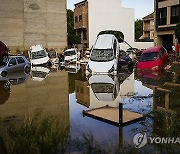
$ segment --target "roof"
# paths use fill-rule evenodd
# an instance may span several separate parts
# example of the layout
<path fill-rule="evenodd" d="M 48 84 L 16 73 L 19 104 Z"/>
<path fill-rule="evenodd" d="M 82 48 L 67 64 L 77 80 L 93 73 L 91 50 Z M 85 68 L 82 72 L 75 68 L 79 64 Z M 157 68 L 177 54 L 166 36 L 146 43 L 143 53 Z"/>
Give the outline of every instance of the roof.
<path fill-rule="evenodd" d="M 154 13 L 152 13 L 148 15 L 144 17 L 143 16 L 143 20 L 155 19 L 154 18 Z"/>
<path fill-rule="evenodd" d="M 86 0 L 79 2 L 73 5 L 76 5 L 74 6 L 80 5 L 88 1 Z"/>
<path fill-rule="evenodd" d="M 154 52 L 159 52 L 161 50 L 159 49 L 163 47 L 161 46 L 155 46 L 157 47 L 152 47 L 147 49 L 143 51 L 143 53 L 147 53 Z"/>
<path fill-rule="evenodd" d="M 115 36 L 111 34 L 102 34 L 104 35 L 99 35 L 95 44 L 94 48 L 97 49 L 111 49 L 112 47 L 112 43 L 113 39 Z"/>
<path fill-rule="evenodd" d="M 43 46 L 41 45 L 35 45 L 33 46 L 32 46 L 29 48 L 33 50 L 30 52 L 34 52 L 43 50 Z"/>

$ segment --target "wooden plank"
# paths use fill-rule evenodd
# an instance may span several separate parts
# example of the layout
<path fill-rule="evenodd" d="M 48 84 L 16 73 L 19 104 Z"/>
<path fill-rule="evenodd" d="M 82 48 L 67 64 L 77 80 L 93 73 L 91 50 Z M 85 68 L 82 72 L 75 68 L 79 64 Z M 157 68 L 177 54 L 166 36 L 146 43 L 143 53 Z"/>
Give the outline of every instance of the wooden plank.
<path fill-rule="evenodd" d="M 84 111 L 84 114 L 95 119 L 97 119 L 101 121 L 103 121 L 117 125 L 125 125 L 129 123 L 132 123 L 138 120 L 139 120 L 144 117 L 142 114 L 137 113 L 125 110 L 122 110 L 122 124 L 120 119 L 120 122 L 119 119 L 119 112 L 120 112 L 118 108 L 111 107 L 107 106 L 106 106 L 104 107 L 103 107 L 87 111 Z"/>

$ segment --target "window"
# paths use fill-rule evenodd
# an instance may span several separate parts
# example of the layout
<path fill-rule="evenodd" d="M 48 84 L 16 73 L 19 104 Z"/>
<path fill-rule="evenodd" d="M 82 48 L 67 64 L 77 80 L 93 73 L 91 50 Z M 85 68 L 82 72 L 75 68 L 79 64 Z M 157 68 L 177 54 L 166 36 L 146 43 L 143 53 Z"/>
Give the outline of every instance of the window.
<path fill-rule="evenodd" d="M 78 21 L 78 17 L 76 15 L 75 17 L 75 23 L 79 22 Z"/>
<path fill-rule="evenodd" d="M 159 25 L 166 25 L 167 23 L 167 8 L 163 8 L 159 9 Z"/>
<path fill-rule="evenodd" d="M 179 8 L 180 10 L 180 5 L 174 5 L 176 6 L 172 6 L 171 9 L 171 17 L 170 22 L 171 24 L 175 24 L 179 22 L 180 22 L 180 12 Z"/>
<path fill-rule="evenodd" d="M 79 15 L 79 22 L 83 21 L 82 20 L 82 15 Z"/>
<path fill-rule="evenodd" d="M 12 58 L 9 63 L 9 66 L 13 66 L 16 65 L 16 59 L 14 58 Z"/>
<path fill-rule="evenodd" d="M 16 60 L 17 58 L 17 63 L 20 64 L 25 63 L 24 59 L 21 57 L 17 57 Z"/>

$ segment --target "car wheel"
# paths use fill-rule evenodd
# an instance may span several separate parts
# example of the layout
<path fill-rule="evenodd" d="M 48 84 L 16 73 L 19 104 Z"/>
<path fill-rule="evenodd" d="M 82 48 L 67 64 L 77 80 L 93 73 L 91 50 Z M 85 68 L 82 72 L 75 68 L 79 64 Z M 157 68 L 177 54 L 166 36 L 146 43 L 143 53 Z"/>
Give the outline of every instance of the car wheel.
<path fill-rule="evenodd" d="M 10 83 L 8 82 L 7 81 L 4 85 L 4 89 L 7 90 L 11 89 L 10 88 Z"/>
<path fill-rule="evenodd" d="M 30 70 L 30 67 L 26 66 L 24 71 L 25 71 L 26 74 L 29 74 Z"/>
<path fill-rule="evenodd" d="M 2 58 L 3 64 L 7 64 L 8 62 L 8 58 L 9 60 L 8 55 L 5 54 L 5 56 L 4 54 Z"/>
<path fill-rule="evenodd" d="M 1 72 L 1 76 L 4 77 L 6 77 L 8 73 L 6 71 L 2 71 L 4 72 Z"/>

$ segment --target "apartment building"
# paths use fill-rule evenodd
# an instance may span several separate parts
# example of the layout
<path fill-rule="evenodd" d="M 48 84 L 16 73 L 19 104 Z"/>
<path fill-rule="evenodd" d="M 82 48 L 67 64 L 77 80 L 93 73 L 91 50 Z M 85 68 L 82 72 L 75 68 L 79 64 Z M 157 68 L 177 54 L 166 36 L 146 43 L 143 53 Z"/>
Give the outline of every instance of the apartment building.
<path fill-rule="evenodd" d="M 154 41 L 154 13 L 152 13 L 148 15 L 143 18 L 143 35 L 139 38 L 142 40 L 150 41 Z"/>
<path fill-rule="evenodd" d="M 175 27 L 180 21 L 180 0 L 155 0 L 155 39 L 154 41 L 155 45 L 163 45 L 169 52 L 172 51 L 172 46 L 177 44 L 177 40 L 175 37 Z"/>
<path fill-rule="evenodd" d="M 75 3 L 74 16 L 74 28 L 76 31 L 76 35 L 79 35 L 81 38 L 81 44 L 83 44 L 83 46 L 88 47 L 88 1 L 86 0 L 81 2 L 80 2 L 76 4 Z"/>

